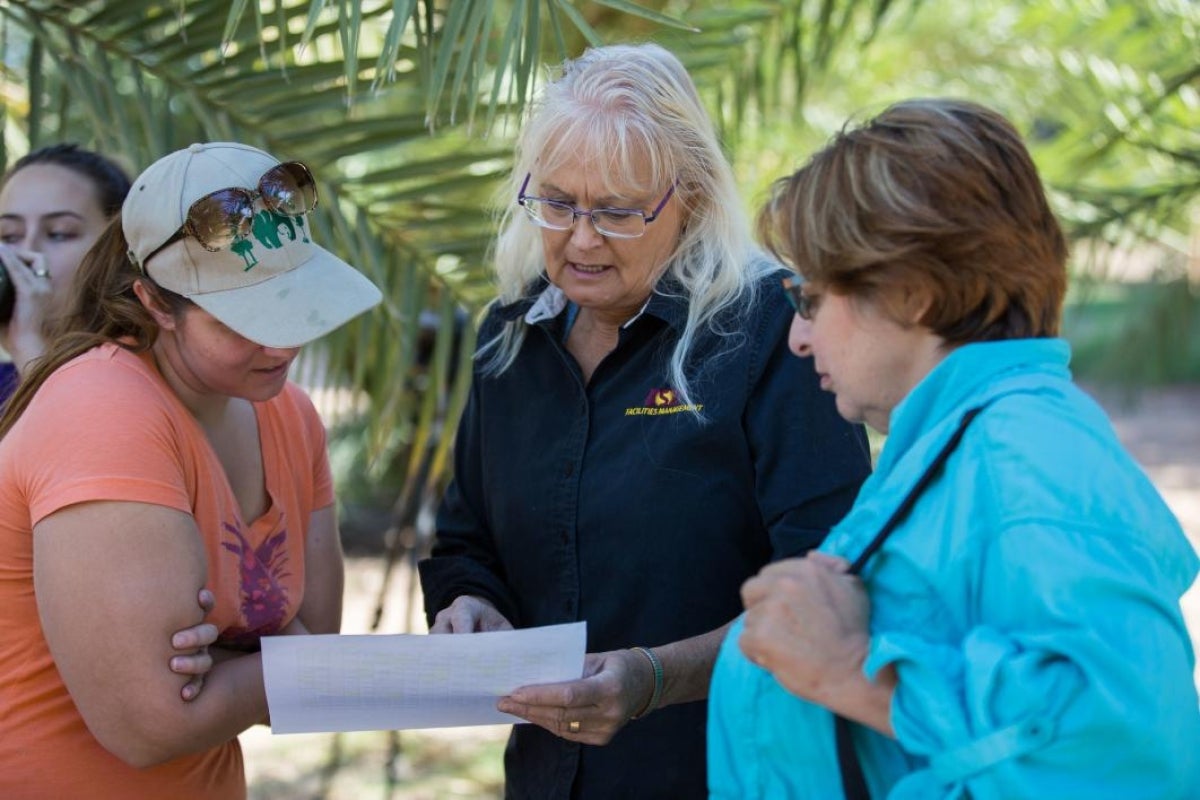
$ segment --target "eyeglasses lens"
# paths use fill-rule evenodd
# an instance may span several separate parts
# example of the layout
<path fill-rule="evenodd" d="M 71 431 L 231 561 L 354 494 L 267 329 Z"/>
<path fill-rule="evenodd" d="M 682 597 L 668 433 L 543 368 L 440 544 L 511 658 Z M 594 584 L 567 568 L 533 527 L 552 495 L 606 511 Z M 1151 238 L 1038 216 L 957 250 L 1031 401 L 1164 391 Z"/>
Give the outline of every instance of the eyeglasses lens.
<path fill-rule="evenodd" d="M 782 285 L 785 295 L 796 314 L 807 320 L 811 320 L 812 306 L 811 299 L 804 295 L 802 290 L 803 280 L 793 276 L 782 278 Z"/>
<path fill-rule="evenodd" d="M 645 232 L 646 218 L 639 212 L 622 209 L 595 209 L 588 213 L 581 213 L 577 216 L 589 216 L 596 230 L 603 235 L 616 238 L 637 238 Z M 572 206 L 554 201 L 526 198 L 523 202 L 523 206 L 535 223 L 547 229 L 563 231 L 573 228 L 577 215 Z"/>
<path fill-rule="evenodd" d="M 646 221 L 644 216 L 639 213 L 620 210 L 606 210 L 600 209 L 592 212 L 592 220 L 597 230 L 606 235 L 618 238 L 636 238 L 641 236 L 645 230 Z"/>
<path fill-rule="evenodd" d="M 555 202 L 540 200 L 528 200 L 526 207 L 535 221 L 541 223 L 544 227 L 562 230 L 572 227 L 574 219 L 574 213 L 572 207 Z"/>

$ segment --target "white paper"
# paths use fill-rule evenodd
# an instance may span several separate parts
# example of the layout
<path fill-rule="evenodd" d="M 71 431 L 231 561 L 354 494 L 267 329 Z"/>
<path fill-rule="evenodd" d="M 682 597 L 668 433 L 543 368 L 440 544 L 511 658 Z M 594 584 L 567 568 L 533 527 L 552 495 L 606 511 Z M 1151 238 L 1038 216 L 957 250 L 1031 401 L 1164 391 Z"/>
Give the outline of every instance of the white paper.
<path fill-rule="evenodd" d="M 497 700 L 520 686 L 575 680 L 582 676 L 586 637 L 586 622 L 518 630 L 467 634 L 410 635 L 293 635 L 262 638 L 263 671 L 273 733 L 292 733 L 406 729 L 516 723 L 524 720 L 495 710 Z"/>

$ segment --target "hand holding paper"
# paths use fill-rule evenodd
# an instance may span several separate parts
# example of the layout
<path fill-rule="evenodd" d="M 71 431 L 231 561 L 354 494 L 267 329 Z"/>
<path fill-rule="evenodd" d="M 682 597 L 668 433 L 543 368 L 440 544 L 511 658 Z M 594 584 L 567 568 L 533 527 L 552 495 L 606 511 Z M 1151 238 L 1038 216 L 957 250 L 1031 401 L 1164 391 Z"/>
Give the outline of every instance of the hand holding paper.
<path fill-rule="evenodd" d="M 273 733 L 290 733 L 429 728 L 520 722 L 524 720 L 496 711 L 497 700 L 520 686 L 574 680 L 582 676 L 586 638 L 586 622 L 529 629 L 453 635 L 325 635 L 265 637 L 262 641 L 263 670 Z"/>

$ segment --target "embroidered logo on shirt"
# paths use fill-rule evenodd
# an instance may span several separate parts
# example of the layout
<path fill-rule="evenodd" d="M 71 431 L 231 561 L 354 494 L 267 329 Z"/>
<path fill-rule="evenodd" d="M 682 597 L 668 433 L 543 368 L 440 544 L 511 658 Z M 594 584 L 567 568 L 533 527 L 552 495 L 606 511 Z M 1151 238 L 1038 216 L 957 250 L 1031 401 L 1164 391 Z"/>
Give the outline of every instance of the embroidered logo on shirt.
<path fill-rule="evenodd" d="M 678 399 L 674 390 L 669 388 L 657 388 L 651 390 L 644 401 L 644 407 L 671 407 L 679 405 Z"/>
<path fill-rule="evenodd" d="M 664 388 L 654 388 L 649 391 L 641 407 L 630 407 L 625 410 L 625 416 L 658 415 L 672 414 L 687 411 L 699 412 L 704 406 L 696 404 L 683 405 L 674 389 L 666 387 Z"/>

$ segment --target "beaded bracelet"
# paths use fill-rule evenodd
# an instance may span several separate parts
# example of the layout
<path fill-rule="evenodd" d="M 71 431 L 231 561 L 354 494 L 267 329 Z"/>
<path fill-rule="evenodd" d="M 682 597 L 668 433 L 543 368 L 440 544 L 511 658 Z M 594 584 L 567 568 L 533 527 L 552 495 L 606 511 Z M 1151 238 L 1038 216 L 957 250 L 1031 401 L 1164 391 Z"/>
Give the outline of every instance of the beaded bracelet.
<path fill-rule="evenodd" d="M 653 671 L 654 679 L 654 687 L 651 695 L 645 706 L 637 713 L 632 715 L 631 719 L 637 719 L 643 717 L 656 709 L 660 703 L 664 686 L 664 673 L 662 663 L 652 650 L 639 646 L 630 649 L 643 655 L 649 660 Z"/>

